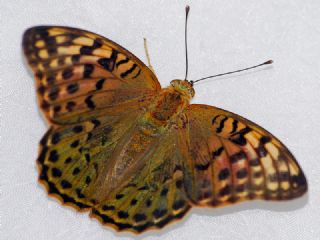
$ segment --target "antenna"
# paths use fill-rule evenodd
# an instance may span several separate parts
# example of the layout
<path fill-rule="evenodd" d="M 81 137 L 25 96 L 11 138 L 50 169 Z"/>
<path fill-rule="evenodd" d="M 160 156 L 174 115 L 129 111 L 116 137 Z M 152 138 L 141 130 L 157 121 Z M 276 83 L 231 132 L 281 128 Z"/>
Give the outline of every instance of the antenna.
<path fill-rule="evenodd" d="M 186 14 L 185 23 L 185 51 L 186 61 L 186 65 L 185 80 L 187 79 L 188 71 L 188 55 L 187 40 L 187 24 L 188 16 L 190 8 L 188 5 L 187 5 L 185 9 Z"/>
<path fill-rule="evenodd" d="M 242 69 L 234 71 L 232 71 L 220 74 L 210 76 L 202 78 L 195 80 L 190 80 L 190 83 L 193 85 L 195 83 L 206 79 L 218 77 L 231 74 L 244 71 L 256 68 L 262 66 L 270 64 L 274 63 L 273 62 L 273 60 L 269 60 L 265 62 L 251 67 L 249 67 Z"/>

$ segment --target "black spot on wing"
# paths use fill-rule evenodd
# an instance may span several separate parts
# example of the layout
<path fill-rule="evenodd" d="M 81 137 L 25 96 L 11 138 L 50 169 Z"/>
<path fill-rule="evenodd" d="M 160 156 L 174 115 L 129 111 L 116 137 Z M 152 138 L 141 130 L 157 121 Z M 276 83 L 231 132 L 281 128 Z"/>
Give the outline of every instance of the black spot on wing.
<path fill-rule="evenodd" d="M 135 222 L 139 222 L 144 221 L 147 219 L 146 215 L 141 213 L 138 213 L 133 216 L 133 217 L 135 221 Z"/>
<path fill-rule="evenodd" d="M 64 189 L 68 189 L 72 187 L 72 184 L 66 180 L 62 180 L 60 183 L 61 187 Z"/>
<path fill-rule="evenodd" d="M 219 192 L 219 194 L 222 198 L 223 197 L 230 194 L 231 192 L 231 187 L 228 185 L 226 185 L 226 186 L 222 188 Z"/>
<path fill-rule="evenodd" d="M 110 211 L 115 210 L 115 207 L 111 205 L 103 205 L 102 208 L 103 211 Z"/>
<path fill-rule="evenodd" d="M 232 125 L 232 131 L 229 133 L 231 134 L 235 133 L 238 127 L 238 121 L 237 120 L 233 120 Z"/>
<path fill-rule="evenodd" d="M 90 121 L 94 124 L 94 128 L 96 128 L 102 123 L 97 119 L 93 119 Z"/>
<path fill-rule="evenodd" d="M 73 64 L 78 63 L 80 59 L 80 56 L 82 55 L 78 54 L 76 55 L 72 55 L 71 60 Z"/>
<path fill-rule="evenodd" d="M 128 63 L 129 61 L 129 60 L 127 57 L 126 59 L 120 60 L 120 61 L 116 63 L 116 66 L 117 68 L 121 65 L 125 63 Z"/>
<path fill-rule="evenodd" d="M 271 138 L 268 136 L 263 136 L 260 138 L 260 142 L 263 144 L 265 144 L 271 141 Z"/>
<path fill-rule="evenodd" d="M 128 75 L 134 71 L 137 66 L 136 64 L 133 64 L 131 68 L 126 71 L 122 73 L 121 72 L 121 76 L 120 74 L 121 78 L 124 78 L 128 76 Z"/>
<path fill-rule="evenodd" d="M 138 69 L 140 70 L 136 73 L 137 74 L 132 77 L 133 79 L 137 78 L 140 74 L 141 73 L 141 69 Z"/>
<path fill-rule="evenodd" d="M 216 115 L 212 120 L 212 126 L 214 124 L 216 120 L 220 115 Z"/>
<path fill-rule="evenodd" d="M 130 203 L 131 206 L 133 206 L 137 204 L 138 200 L 136 199 L 132 199 Z"/>
<path fill-rule="evenodd" d="M 237 132 L 237 134 L 241 135 L 245 135 L 251 131 L 253 130 L 251 128 L 246 126 L 246 127 Z"/>
<path fill-rule="evenodd" d="M 116 194 L 116 199 L 119 200 L 123 198 L 125 196 L 122 194 Z"/>
<path fill-rule="evenodd" d="M 51 143 L 53 144 L 57 144 L 60 140 L 60 133 L 57 132 L 53 134 L 51 138 Z"/>
<path fill-rule="evenodd" d="M 243 168 L 239 170 L 238 170 L 236 174 L 237 176 L 237 178 L 242 179 L 242 178 L 246 178 L 248 174 L 248 173 L 247 169 Z"/>
<path fill-rule="evenodd" d="M 113 71 L 115 64 L 115 63 L 117 56 L 117 51 L 113 50 L 112 49 L 112 53 L 110 57 L 111 58 L 100 58 L 98 61 L 99 64 L 105 69 L 111 72 Z"/>
<path fill-rule="evenodd" d="M 74 176 L 80 173 L 80 169 L 81 168 L 77 167 L 73 169 L 72 175 L 74 175 Z"/>
<path fill-rule="evenodd" d="M 65 159 L 64 163 L 67 164 L 71 163 L 72 162 L 72 158 L 71 157 L 67 157 L 69 158 Z"/>
<path fill-rule="evenodd" d="M 51 169 L 52 176 L 55 177 L 61 177 L 62 175 L 62 173 L 60 169 L 54 167 L 54 168 Z"/>
<path fill-rule="evenodd" d="M 91 75 L 94 69 L 94 66 L 91 64 L 85 64 L 84 66 L 83 77 L 85 78 L 89 78 Z"/>
<path fill-rule="evenodd" d="M 125 219 L 129 217 L 129 214 L 127 212 L 123 211 L 119 211 L 118 213 L 118 217 L 122 219 Z"/>
<path fill-rule="evenodd" d="M 90 163 L 91 159 L 91 157 L 89 153 L 87 153 L 83 156 L 85 156 L 85 159 L 87 163 Z"/>
<path fill-rule="evenodd" d="M 93 109 L 95 108 L 95 104 L 92 99 L 93 96 L 91 95 L 87 97 L 86 96 L 85 102 L 88 108 Z"/>
<path fill-rule="evenodd" d="M 255 167 L 255 166 L 259 166 L 260 164 L 260 163 L 259 159 L 255 158 L 256 159 L 252 159 L 249 161 L 249 165 Z"/>
<path fill-rule="evenodd" d="M 221 170 L 218 175 L 219 180 L 223 180 L 227 179 L 230 175 L 230 172 L 228 168 L 225 168 Z"/>
<path fill-rule="evenodd" d="M 167 214 L 167 210 L 165 209 L 155 209 L 152 213 L 155 218 L 158 219 L 162 217 L 166 214 Z"/>
<path fill-rule="evenodd" d="M 90 184 L 91 180 L 91 177 L 89 176 L 87 176 L 85 180 L 85 182 L 87 185 Z"/>
<path fill-rule="evenodd" d="M 79 133 L 83 131 L 83 126 L 79 125 L 75 125 L 77 126 L 74 126 L 72 130 L 73 130 L 74 133 Z"/>
<path fill-rule="evenodd" d="M 72 94 L 78 91 L 79 87 L 79 84 L 77 83 L 71 83 L 73 84 L 69 84 L 67 87 L 67 92 L 70 94 Z"/>
<path fill-rule="evenodd" d="M 71 68 L 66 68 L 62 73 L 63 80 L 64 78 L 65 80 L 71 78 L 73 75 L 73 69 Z"/>
<path fill-rule="evenodd" d="M 162 196 L 166 196 L 168 192 L 168 188 L 163 188 L 160 194 Z"/>
<path fill-rule="evenodd" d="M 224 151 L 224 147 L 222 146 L 220 147 L 216 150 L 212 152 L 212 156 L 213 158 L 216 157 L 220 156 L 223 151 Z"/>
<path fill-rule="evenodd" d="M 47 159 L 51 162 L 56 162 L 59 158 L 59 156 L 57 150 L 52 150 L 49 154 L 49 158 Z"/>
<path fill-rule="evenodd" d="M 221 133 L 224 127 L 224 123 L 227 121 L 228 117 L 224 117 L 220 122 L 219 126 L 216 130 L 216 133 Z"/>
<path fill-rule="evenodd" d="M 45 87 L 41 85 L 37 90 L 38 93 L 42 96 L 43 96 L 46 90 L 46 88 Z"/>
<path fill-rule="evenodd" d="M 105 83 L 105 78 L 101 78 L 103 79 L 98 80 L 96 84 L 96 90 L 101 90 L 103 87 L 104 81 Z"/>
<path fill-rule="evenodd" d="M 59 91 L 60 91 L 58 87 L 54 86 L 56 87 L 51 88 L 51 90 L 50 90 L 48 95 L 49 99 L 53 101 L 57 99 L 59 95 Z"/>
<path fill-rule="evenodd" d="M 244 152 L 240 151 L 240 152 L 234 154 L 230 156 L 230 160 L 231 164 L 234 164 L 238 162 L 239 160 L 246 159 L 246 154 Z"/>
<path fill-rule="evenodd" d="M 247 141 L 243 135 L 242 134 L 238 134 L 230 138 L 231 141 L 236 144 L 242 146 L 246 145 Z"/>
<path fill-rule="evenodd" d="M 176 210 L 180 209 L 184 207 L 186 203 L 184 200 L 176 200 L 172 206 L 173 209 Z"/>
<path fill-rule="evenodd" d="M 196 169 L 202 171 L 204 171 L 208 169 L 210 165 L 210 162 L 208 162 L 208 163 L 204 165 L 198 164 L 195 165 Z"/>
<path fill-rule="evenodd" d="M 71 148 L 75 148 L 79 145 L 80 141 L 78 140 L 74 140 L 76 141 L 73 141 L 70 145 Z"/>
<path fill-rule="evenodd" d="M 77 104 L 73 101 L 69 101 L 68 103 L 67 101 L 66 108 L 69 112 L 72 112 L 74 109 L 76 105 Z"/>

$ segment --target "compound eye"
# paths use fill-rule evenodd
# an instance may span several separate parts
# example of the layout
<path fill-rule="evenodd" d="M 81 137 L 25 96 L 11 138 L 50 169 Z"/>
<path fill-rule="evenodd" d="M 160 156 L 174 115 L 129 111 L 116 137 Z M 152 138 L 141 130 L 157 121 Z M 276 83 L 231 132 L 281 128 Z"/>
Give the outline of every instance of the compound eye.
<path fill-rule="evenodd" d="M 193 89 L 189 89 L 189 94 L 193 97 L 195 93 Z"/>
<path fill-rule="evenodd" d="M 171 86 L 175 87 L 176 85 L 176 81 L 174 80 L 170 82 Z"/>

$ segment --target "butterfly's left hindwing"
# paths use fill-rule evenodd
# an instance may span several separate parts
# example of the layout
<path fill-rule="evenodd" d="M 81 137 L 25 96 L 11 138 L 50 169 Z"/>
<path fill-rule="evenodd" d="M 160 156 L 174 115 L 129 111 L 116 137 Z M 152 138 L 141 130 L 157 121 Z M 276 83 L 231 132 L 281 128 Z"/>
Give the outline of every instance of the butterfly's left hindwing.
<path fill-rule="evenodd" d="M 37 161 L 39 170 L 39 181 L 47 188 L 48 193 L 59 199 L 65 204 L 70 205 L 79 210 L 90 208 L 99 203 L 96 195 L 107 195 L 109 192 L 100 192 L 101 185 L 97 183 L 102 171 L 108 171 L 111 167 L 111 159 L 112 153 L 116 147 L 119 139 L 128 137 L 129 131 L 136 123 L 137 119 L 141 117 L 141 110 L 133 108 L 125 113 L 114 116 L 104 116 L 98 117 L 79 123 L 62 126 L 52 126 L 40 142 L 40 153 Z"/>
<path fill-rule="evenodd" d="M 293 156 L 283 144 L 268 132 L 257 125 L 235 114 L 210 106 L 194 104 L 189 106 L 185 113 L 185 129 L 181 130 L 182 134 L 180 138 L 182 143 L 185 147 L 184 155 L 186 160 L 184 179 L 187 194 L 192 201 L 201 206 L 212 206 L 217 207 L 242 201 L 251 199 L 284 200 L 295 198 L 300 196 L 306 192 L 307 188 L 307 182 L 301 169 Z"/>

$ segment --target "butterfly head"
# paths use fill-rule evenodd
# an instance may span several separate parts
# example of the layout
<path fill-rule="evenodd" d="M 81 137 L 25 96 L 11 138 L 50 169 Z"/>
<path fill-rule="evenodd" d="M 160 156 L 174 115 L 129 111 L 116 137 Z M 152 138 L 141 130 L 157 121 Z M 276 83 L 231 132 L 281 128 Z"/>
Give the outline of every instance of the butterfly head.
<path fill-rule="evenodd" d="M 175 79 L 170 82 L 170 85 L 178 92 L 184 96 L 186 96 L 190 98 L 190 99 L 194 97 L 195 93 L 192 83 L 186 80 L 181 80 Z"/>

